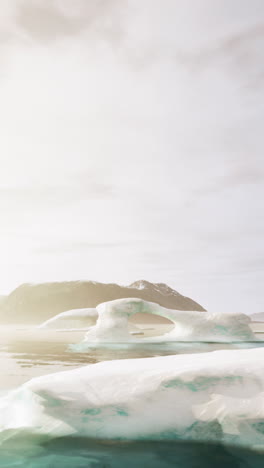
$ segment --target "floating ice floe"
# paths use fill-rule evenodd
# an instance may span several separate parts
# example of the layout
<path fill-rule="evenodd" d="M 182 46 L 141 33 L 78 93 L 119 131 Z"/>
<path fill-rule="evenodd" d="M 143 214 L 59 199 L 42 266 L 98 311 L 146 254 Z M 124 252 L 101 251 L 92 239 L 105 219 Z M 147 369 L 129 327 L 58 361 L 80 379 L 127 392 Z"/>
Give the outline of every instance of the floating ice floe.
<path fill-rule="evenodd" d="M 228 443 L 264 446 L 264 349 L 220 351 L 207 353 L 102 362 L 76 369 L 35 378 L 0 399 L 0 440 L 25 431 L 43 436 L 52 437 L 71 435 L 100 439 L 141 439 L 163 440 L 178 439 L 209 440 Z"/>
<path fill-rule="evenodd" d="M 167 309 L 155 303 L 148 302 L 140 299 L 131 298 L 129 299 L 120 299 L 103 303 L 97 306 L 98 318 L 96 325 L 90 328 L 86 334 L 83 342 L 77 345 L 73 345 L 71 349 L 81 351 L 92 343 L 127 343 L 136 342 L 129 332 L 129 317 L 137 313 L 144 313 L 161 316 L 170 320 L 174 326 L 172 330 L 164 335 L 148 338 L 137 339 L 141 343 L 154 343 L 184 341 L 219 342 L 254 341 L 257 340 L 249 325 L 251 320 L 246 314 L 230 314 L 175 310 Z"/>

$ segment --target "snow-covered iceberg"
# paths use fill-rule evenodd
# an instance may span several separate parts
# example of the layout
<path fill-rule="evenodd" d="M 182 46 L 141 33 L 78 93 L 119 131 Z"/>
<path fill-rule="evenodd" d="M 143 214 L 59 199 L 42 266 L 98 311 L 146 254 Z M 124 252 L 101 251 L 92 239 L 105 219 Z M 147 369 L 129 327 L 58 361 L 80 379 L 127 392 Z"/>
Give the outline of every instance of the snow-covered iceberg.
<path fill-rule="evenodd" d="M 63 312 L 49 319 L 37 327 L 43 329 L 68 330 L 75 330 L 88 329 L 96 324 L 98 317 L 98 312 L 96 308 L 85 308 L 81 309 L 74 309 Z M 128 325 L 129 333 L 134 334 L 140 334 L 140 329 L 134 324 L 131 323 Z"/>
<path fill-rule="evenodd" d="M 172 330 L 164 335 L 155 337 L 140 339 L 140 343 L 145 342 L 191 341 L 223 342 L 246 341 L 254 341 L 256 338 L 249 326 L 250 322 L 250 318 L 244 314 L 229 314 L 202 312 L 172 310 L 163 307 L 155 303 L 148 302 L 140 299 L 132 298 L 130 299 L 120 299 L 100 304 L 96 309 L 98 312 L 98 319 L 96 325 L 89 329 L 83 342 L 73 348 L 79 351 L 83 350 L 92 343 L 119 343 L 130 342 L 135 339 L 129 333 L 129 317 L 137 313 L 143 313 L 159 315 L 170 320 L 174 326 Z"/>
<path fill-rule="evenodd" d="M 74 309 L 63 312 L 47 320 L 41 324 L 38 328 L 66 329 L 71 329 L 88 328 L 95 325 L 98 317 L 98 313 L 96 308 L 84 308 L 82 309 Z"/>
<path fill-rule="evenodd" d="M 225 442 L 256 445 L 264 447 L 264 349 L 217 351 L 208 353 L 103 362 L 72 370 L 39 377 L 29 381 L 0 400 L 0 439 L 22 431 L 53 437 L 65 435 L 73 435 L 99 439 L 141 439 L 164 440 L 175 439 L 214 440 Z"/>

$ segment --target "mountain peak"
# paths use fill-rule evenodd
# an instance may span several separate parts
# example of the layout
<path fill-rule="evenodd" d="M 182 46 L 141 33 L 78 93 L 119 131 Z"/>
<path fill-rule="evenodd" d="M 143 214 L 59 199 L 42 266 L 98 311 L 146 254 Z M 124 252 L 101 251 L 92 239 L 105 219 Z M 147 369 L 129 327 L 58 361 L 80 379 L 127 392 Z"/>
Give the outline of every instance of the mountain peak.
<path fill-rule="evenodd" d="M 152 287 L 152 283 L 149 282 L 145 280 L 138 280 L 132 283 L 127 287 L 132 288 L 139 289 L 143 289 L 147 288 Z"/>
<path fill-rule="evenodd" d="M 168 286 L 167 284 L 163 283 L 152 283 L 148 281 L 144 280 L 138 280 L 129 285 L 129 288 L 133 288 L 141 290 L 144 289 L 151 289 L 156 291 L 164 295 L 172 294 L 173 295 L 179 295 L 179 293 L 175 290 Z"/>

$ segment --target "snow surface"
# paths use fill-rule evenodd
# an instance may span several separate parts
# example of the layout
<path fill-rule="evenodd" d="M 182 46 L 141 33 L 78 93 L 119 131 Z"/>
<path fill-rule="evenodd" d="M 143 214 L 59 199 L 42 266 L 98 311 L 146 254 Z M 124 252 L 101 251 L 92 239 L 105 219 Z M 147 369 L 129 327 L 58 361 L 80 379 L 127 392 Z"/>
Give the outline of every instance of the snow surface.
<path fill-rule="evenodd" d="M 264 348 L 249 350 L 224 350 L 207 353 L 102 362 L 76 369 L 35 378 L 0 399 L 0 440 L 25 430 L 32 433 L 53 437 L 72 435 L 101 439 L 147 439 L 158 440 L 179 439 L 212 440 L 240 444 L 250 444 L 264 447 Z"/>
<path fill-rule="evenodd" d="M 255 336 L 249 326 L 250 319 L 247 315 L 241 314 L 225 314 L 204 312 L 186 311 L 182 311 L 167 309 L 155 303 L 148 302 L 141 299 L 133 298 L 125 298 L 103 303 L 97 306 L 98 318 L 96 325 L 87 331 L 84 341 L 77 345 L 73 345 L 72 349 L 80 351 L 84 350 L 91 343 L 111 343 L 137 342 L 129 335 L 129 317 L 137 313 L 145 313 L 159 315 L 168 319 L 175 325 L 172 330 L 164 335 L 155 337 L 139 339 L 138 342 L 149 342 L 186 341 L 228 342 L 241 341 L 252 341 L 256 340 Z"/>

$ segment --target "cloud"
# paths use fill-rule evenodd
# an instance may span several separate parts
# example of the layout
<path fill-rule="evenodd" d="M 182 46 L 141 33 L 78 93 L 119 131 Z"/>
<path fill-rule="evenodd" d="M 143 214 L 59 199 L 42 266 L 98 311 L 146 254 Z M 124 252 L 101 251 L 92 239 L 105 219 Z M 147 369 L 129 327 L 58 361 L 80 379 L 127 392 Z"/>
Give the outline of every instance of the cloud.
<path fill-rule="evenodd" d="M 33 211 L 54 209 L 55 205 L 58 208 L 64 206 L 73 205 L 81 200 L 87 200 L 108 199 L 113 196 L 113 189 L 111 185 L 89 180 L 87 177 L 83 184 L 62 185 L 54 186 L 47 185 L 39 186 L 26 186 L 6 187 L 0 186 L 0 205 L 3 214 L 5 212 L 9 213 L 14 210 L 18 210 Z"/>
<path fill-rule="evenodd" d="M 252 57 L 252 48 L 254 53 L 258 52 L 262 53 L 262 48 L 258 46 L 259 41 L 264 41 L 264 25 L 262 24 L 257 24 L 250 28 L 247 28 L 240 31 L 233 32 L 225 37 L 217 40 L 213 38 L 210 44 L 193 52 L 183 54 L 183 60 L 198 69 L 205 69 L 209 66 L 215 65 L 219 59 L 227 60 L 231 57 L 234 62 L 236 62 L 237 66 L 247 66 L 254 62 L 254 54 Z"/>
<path fill-rule="evenodd" d="M 123 10 L 126 9 L 127 2 L 119 0 L 94 0 L 90 1 L 82 0 L 41 0 L 14 0 L 12 3 L 7 0 L 2 0 L 1 7 L 0 30 L 0 59 L 6 53 L 5 48 L 8 47 L 7 51 L 9 59 L 17 47 L 48 46 L 56 42 L 62 42 L 68 40 L 78 39 L 85 34 L 86 48 L 92 47 L 96 43 L 104 43 L 111 47 L 116 46 L 122 43 L 126 34 L 124 25 L 122 23 Z M 6 63 L 2 61 L 1 65 L 6 65 L 7 59 Z"/>
<path fill-rule="evenodd" d="M 58 2 L 46 0 L 48 1 L 34 1 L 20 2 L 17 7 L 16 19 L 17 25 L 33 38 L 39 41 L 52 41 L 65 36 L 73 36 L 81 33 L 83 29 L 87 28 L 92 20 L 96 20 L 101 10 L 100 6 L 103 2 L 97 1 L 88 3 L 90 7 L 89 10 L 94 10 L 93 14 L 87 14 L 87 8 L 85 14 L 83 14 L 72 16 L 66 15 Z M 92 8 L 94 4 L 98 8 Z"/>
<path fill-rule="evenodd" d="M 253 162 L 249 163 L 249 161 L 241 164 L 238 160 L 237 162 L 230 165 L 227 172 L 215 178 L 211 183 L 209 182 L 201 187 L 195 189 L 192 193 L 195 199 L 199 197 L 207 196 L 211 194 L 216 194 L 225 190 L 234 190 L 237 186 L 242 186 L 263 184 L 264 180 L 264 165 L 260 161 L 258 165 Z"/>
<path fill-rule="evenodd" d="M 92 32 L 93 38 L 105 38 L 111 41 L 119 40 L 122 36 L 123 32 L 120 25 L 120 14 L 125 3 L 118 0 L 95 0 L 91 1 L 81 0 L 77 0 L 73 3 L 66 0 L 62 1 L 58 0 L 35 0 L 31 1 L 17 0 L 15 4 L 15 8 L 13 12 L 13 20 L 18 31 L 25 34 L 32 39 L 40 43 L 47 44 L 60 39 L 73 38 L 81 34 L 85 31 Z M 9 28 L 9 37 L 15 36 L 14 26 Z M 22 39 L 20 33 L 20 41 Z"/>
<path fill-rule="evenodd" d="M 243 259 L 237 259 L 236 264 L 236 273 L 240 273 L 240 275 L 242 271 L 244 273 L 259 272 L 263 272 L 264 266 L 264 253 L 261 255 L 257 255 L 254 257 L 247 258 L 247 257 Z"/>
<path fill-rule="evenodd" d="M 7 9 L 0 22 L 6 60 L 0 89 L 1 163 L 0 185 L 1 229 L 0 255 L 10 267 L 9 281 L 46 280 L 68 276 L 85 277 L 89 264 L 89 275 L 99 280 L 128 282 L 139 276 L 170 283 L 206 305 L 215 304 L 234 301 L 228 291 L 229 272 L 239 272 L 239 260 L 262 257 L 262 250 L 263 148 L 262 126 L 264 106 L 261 96 L 263 65 L 263 1 L 209 0 L 33 0 L 2 0 Z M 219 277 L 227 281 L 219 286 Z"/>
<path fill-rule="evenodd" d="M 245 22 L 235 24 L 233 29 L 225 31 L 223 27 L 221 35 L 216 27 L 214 31 L 202 29 L 201 11 L 207 8 L 208 20 L 215 24 L 217 9 L 212 13 L 206 1 L 197 2 L 196 7 L 180 0 L 172 1 L 168 0 L 165 6 L 159 0 L 139 2 L 128 0 L 76 0 L 76 2 L 55 0 L 16 0 L 5 22 L 1 27 L 0 37 L 5 42 L 15 41 L 19 44 L 28 43 L 27 38 L 46 45 L 59 40 L 82 38 L 88 48 L 103 41 L 107 46 L 113 49 L 117 57 L 136 71 L 142 71 L 149 67 L 170 63 L 191 73 L 205 73 L 208 68 L 220 66 L 236 74 L 245 85 L 252 86 L 261 85 L 261 78 L 264 72 L 263 65 L 263 53 L 264 27 L 261 22 L 249 27 Z M 220 13 L 230 13 L 230 22 L 234 20 L 234 11 L 230 7 L 230 12 L 226 11 L 224 1 Z M 187 28 L 193 29 L 193 41 L 186 33 Z M 186 29 L 181 22 L 181 16 L 186 22 Z M 255 0 L 255 5 L 259 7 L 259 1 Z M 238 76 L 242 72 L 246 77 Z M 264 15 L 264 7 L 260 10 Z"/>
<path fill-rule="evenodd" d="M 86 252 L 90 250 L 99 249 L 114 249 L 133 248 L 139 242 L 123 241 L 101 242 L 94 242 L 78 240 L 67 240 L 69 241 L 55 242 L 49 243 L 48 245 L 37 247 L 33 251 L 43 254 L 63 254 L 67 253 L 71 254 L 76 253 L 82 253 Z"/>

